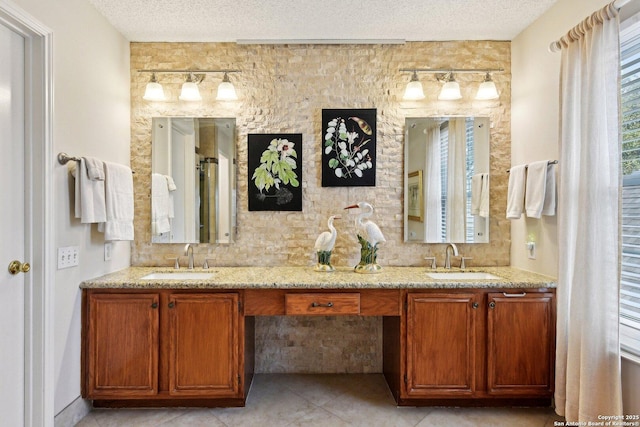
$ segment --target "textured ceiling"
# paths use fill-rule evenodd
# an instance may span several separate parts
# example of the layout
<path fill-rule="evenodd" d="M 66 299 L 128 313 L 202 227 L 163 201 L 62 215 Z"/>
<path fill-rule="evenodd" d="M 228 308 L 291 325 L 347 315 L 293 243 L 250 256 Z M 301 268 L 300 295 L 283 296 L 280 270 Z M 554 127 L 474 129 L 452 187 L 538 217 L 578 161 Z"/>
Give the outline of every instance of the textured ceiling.
<path fill-rule="evenodd" d="M 403 39 L 409 41 L 466 40 L 510 40 L 551 7 L 558 0 L 308 0 L 88 0 L 130 41 L 149 41 L 204 42 L 233 41 L 250 39 L 303 40 Z"/>

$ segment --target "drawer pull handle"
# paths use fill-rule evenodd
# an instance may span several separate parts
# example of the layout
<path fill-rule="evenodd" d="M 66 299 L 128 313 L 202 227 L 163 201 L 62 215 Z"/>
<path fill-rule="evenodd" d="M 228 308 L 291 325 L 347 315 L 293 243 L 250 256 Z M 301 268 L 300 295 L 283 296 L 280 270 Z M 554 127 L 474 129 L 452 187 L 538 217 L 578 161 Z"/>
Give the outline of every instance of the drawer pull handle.
<path fill-rule="evenodd" d="M 158 304 L 157 302 L 153 302 L 151 305 L 151 308 L 156 309 L 158 308 Z"/>
<path fill-rule="evenodd" d="M 331 302 L 325 303 L 327 304 L 323 304 L 316 302 L 312 302 L 311 307 L 325 307 L 329 308 L 333 307 L 333 303 Z"/>
<path fill-rule="evenodd" d="M 494 309 L 496 305 L 495 302 L 494 303 L 493 301 L 489 303 L 489 305 L 490 309 Z"/>
<path fill-rule="evenodd" d="M 506 297 L 511 298 L 524 297 L 528 294 L 525 292 L 516 294 L 514 293 L 509 293 L 503 292 L 503 295 Z"/>
<path fill-rule="evenodd" d="M 475 301 L 472 305 L 473 310 L 474 309 L 477 309 L 479 306 L 480 305 L 476 302 Z"/>
<path fill-rule="evenodd" d="M 175 306 L 175 302 L 171 301 L 170 303 L 169 301 L 168 307 L 170 308 L 174 308 Z"/>

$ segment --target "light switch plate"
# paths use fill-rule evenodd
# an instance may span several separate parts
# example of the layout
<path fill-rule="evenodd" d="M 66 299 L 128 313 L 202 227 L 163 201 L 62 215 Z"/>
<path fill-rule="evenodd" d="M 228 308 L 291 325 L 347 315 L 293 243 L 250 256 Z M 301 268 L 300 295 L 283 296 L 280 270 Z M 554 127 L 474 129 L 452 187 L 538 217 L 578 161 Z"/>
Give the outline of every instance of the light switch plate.
<path fill-rule="evenodd" d="M 73 267 L 79 265 L 79 248 L 76 246 L 70 246 L 68 247 L 62 247 L 58 248 L 58 269 L 63 269 Z"/>

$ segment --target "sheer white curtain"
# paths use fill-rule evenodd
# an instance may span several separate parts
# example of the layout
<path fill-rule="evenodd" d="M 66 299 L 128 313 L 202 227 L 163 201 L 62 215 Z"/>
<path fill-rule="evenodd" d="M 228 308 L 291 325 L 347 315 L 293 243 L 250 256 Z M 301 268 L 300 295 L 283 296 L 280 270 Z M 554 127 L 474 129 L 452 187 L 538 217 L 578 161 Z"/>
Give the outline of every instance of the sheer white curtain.
<path fill-rule="evenodd" d="M 449 121 L 449 130 L 448 134 L 449 140 L 448 151 L 447 210 L 446 208 L 447 215 L 446 219 L 448 242 L 465 242 L 466 232 L 466 127 L 464 118 L 454 118 Z"/>
<path fill-rule="evenodd" d="M 619 25 L 618 12 L 613 3 L 589 17 L 573 29 L 556 44 L 561 50 L 561 126 L 558 222 L 559 246 L 558 309 L 555 401 L 557 414 L 566 416 L 567 421 L 598 421 L 598 415 L 621 415 L 622 411 L 618 319 L 620 239 L 619 235 L 620 163 L 619 120 Z"/>
<path fill-rule="evenodd" d="M 438 123 L 426 130 L 426 160 L 425 158 L 426 169 L 424 178 L 425 222 L 425 237 L 427 242 L 438 242 L 442 240 L 441 233 L 442 228 L 441 181 L 441 161 L 440 138 L 440 124 Z"/>

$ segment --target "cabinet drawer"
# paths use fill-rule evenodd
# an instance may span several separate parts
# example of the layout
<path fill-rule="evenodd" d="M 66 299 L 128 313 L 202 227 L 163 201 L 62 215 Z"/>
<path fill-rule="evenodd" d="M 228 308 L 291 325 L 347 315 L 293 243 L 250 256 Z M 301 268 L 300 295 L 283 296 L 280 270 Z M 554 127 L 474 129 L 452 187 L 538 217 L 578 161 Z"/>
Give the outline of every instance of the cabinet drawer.
<path fill-rule="evenodd" d="M 356 315 L 360 314 L 360 293 L 305 293 L 303 294 L 297 293 L 295 294 L 285 294 L 285 311 L 287 315 Z"/>

